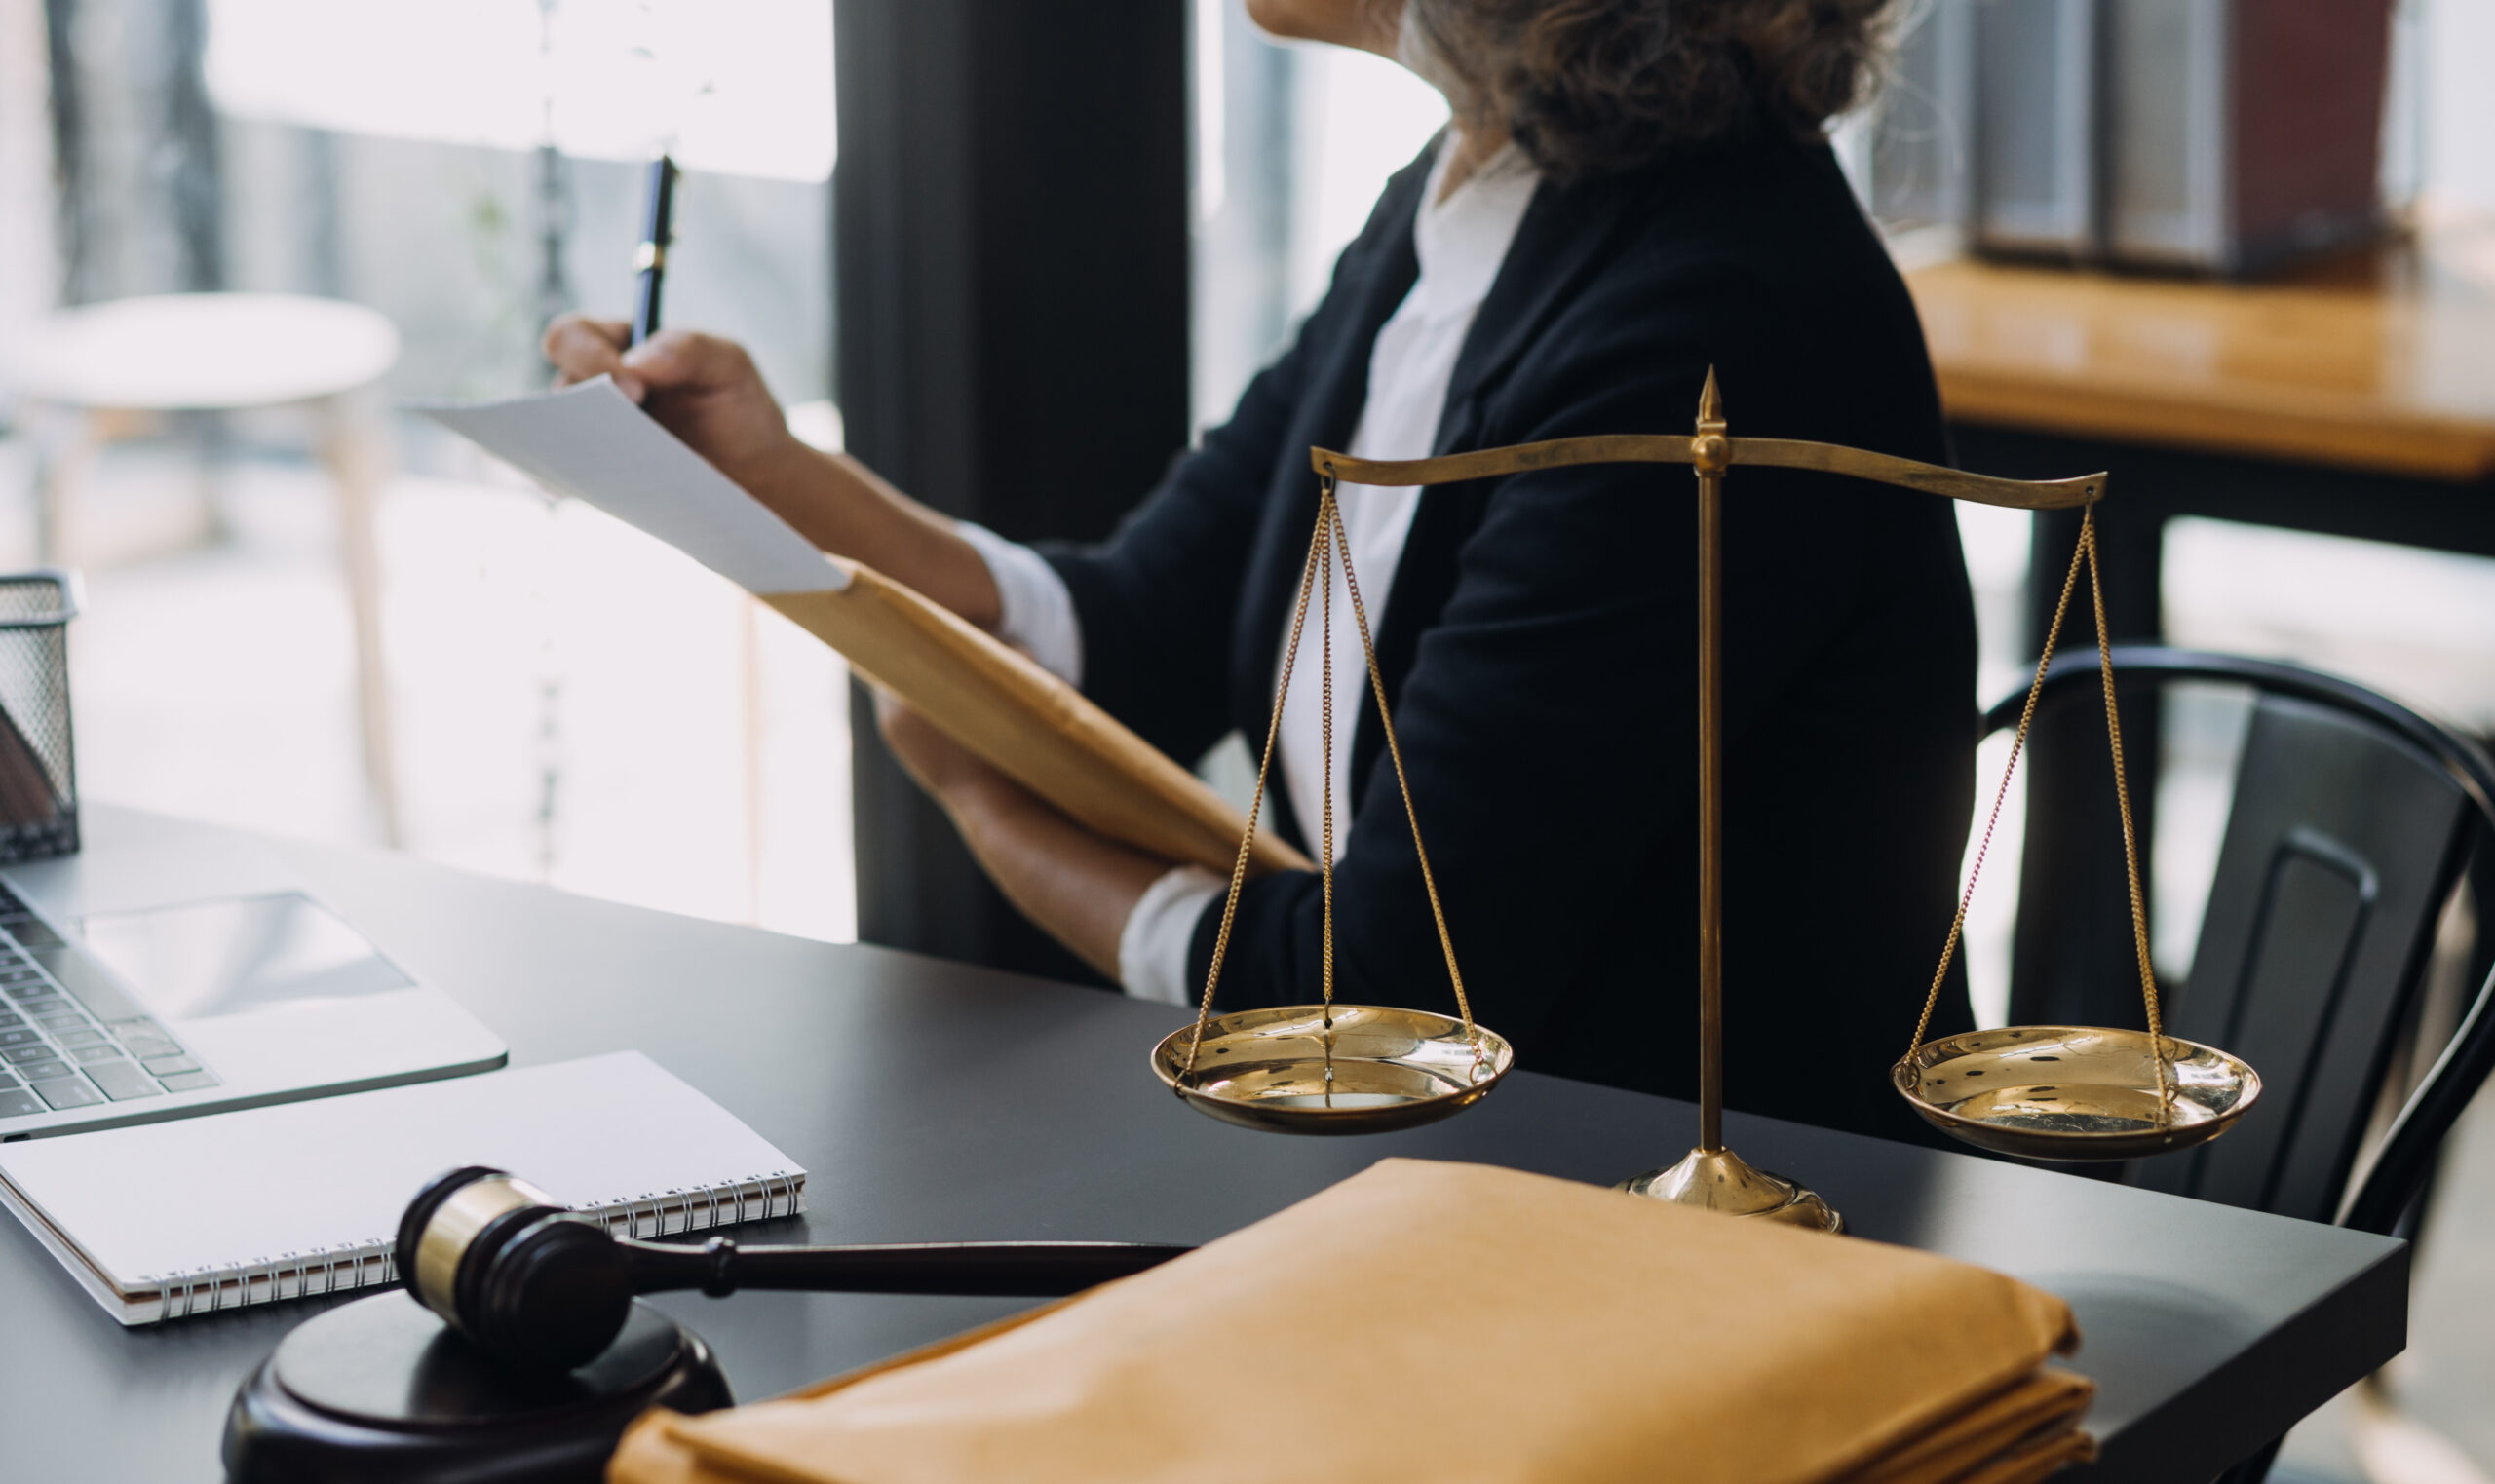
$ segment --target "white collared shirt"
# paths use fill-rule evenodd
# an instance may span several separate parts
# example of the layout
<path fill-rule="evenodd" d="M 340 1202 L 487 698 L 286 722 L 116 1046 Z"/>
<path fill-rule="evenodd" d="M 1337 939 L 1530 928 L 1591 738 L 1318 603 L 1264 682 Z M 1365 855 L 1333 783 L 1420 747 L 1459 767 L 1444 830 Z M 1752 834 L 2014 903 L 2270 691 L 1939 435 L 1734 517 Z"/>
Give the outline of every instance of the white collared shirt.
<path fill-rule="evenodd" d="M 1382 461 L 1431 455 L 1459 353 L 1512 245 L 1541 176 L 1528 160 L 1511 144 L 1441 200 L 1442 183 L 1459 138 L 1450 131 L 1433 166 L 1413 229 L 1419 275 L 1404 300 L 1378 332 L 1371 351 L 1367 397 L 1349 453 Z M 1336 858 L 1348 844 L 1351 753 L 1355 720 L 1373 711 L 1366 666 L 1340 566 L 1333 575 L 1333 744 L 1330 770 L 1324 765 L 1318 601 L 1314 594 L 1277 742 L 1293 813 L 1314 855 L 1321 847 L 1325 787 L 1332 788 Z M 1131 912 L 1119 944 L 1119 977 L 1128 995 L 1172 1004 L 1193 1004 L 1202 987 L 1187 982 L 1187 959 L 1198 921 L 1227 888 L 1227 880 L 1195 865 L 1175 867 L 1154 882 Z M 1081 683 L 1081 625 L 1064 583 L 1037 552 L 966 522 L 960 529 L 985 559 L 1001 594 L 1000 635 L 1071 683 Z M 1344 484 L 1337 492 L 1373 639 L 1423 491 Z"/>

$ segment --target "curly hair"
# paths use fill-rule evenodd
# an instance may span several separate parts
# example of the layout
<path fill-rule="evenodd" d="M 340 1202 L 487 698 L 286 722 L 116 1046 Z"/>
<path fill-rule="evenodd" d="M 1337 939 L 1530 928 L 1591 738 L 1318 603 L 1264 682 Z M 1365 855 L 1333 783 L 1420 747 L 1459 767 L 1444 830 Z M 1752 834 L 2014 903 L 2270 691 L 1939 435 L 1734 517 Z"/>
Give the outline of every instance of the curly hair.
<path fill-rule="evenodd" d="M 1545 172 L 1570 179 L 1635 167 L 1671 150 L 1771 130 L 1815 139 L 1828 120 L 1869 95 L 1888 37 L 1890 0 L 1407 0 L 1402 19 L 1406 60 L 1449 89 L 1461 117 L 1500 123 Z"/>

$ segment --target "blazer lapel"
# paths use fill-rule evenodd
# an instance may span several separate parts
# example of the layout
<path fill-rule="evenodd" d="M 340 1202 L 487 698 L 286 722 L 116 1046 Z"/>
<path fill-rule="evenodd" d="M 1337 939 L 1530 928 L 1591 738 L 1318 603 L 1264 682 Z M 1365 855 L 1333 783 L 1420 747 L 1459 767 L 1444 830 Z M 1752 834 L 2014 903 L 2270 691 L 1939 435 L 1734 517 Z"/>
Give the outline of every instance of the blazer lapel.
<path fill-rule="evenodd" d="M 1440 455 L 1481 447 L 1482 402 L 1550 321 L 1611 254 L 1641 174 L 1559 187 L 1546 182 L 1536 193 L 1460 352 L 1432 453 Z M 1389 590 L 1376 641 L 1380 670 L 1390 699 L 1397 698 L 1416 657 L 1418 640 L 1440 617 L 1456 584 L 1461 550 L 1484 516 L 1489 486 L 1477 484 L 1430 488 L 1422 499 Z M 1371 699 L 1357 709 L 1352 741 L 1351 806 L 1357 810 L 1385 746 Z"/>
<path fill-rule="evenodd" d="M 1548 323 L 1614 252 L 1616 238 L 1632 217 L 1631 205 L 1649 196 L 1653 172 L 1640 171 L 1561 186 L 1546 181 L 1536 193 L 1457 361 L 1436 452 L 1459 451 L 1458 439 L 1476 433 L 1464 411 L 1529 348 Z"/>

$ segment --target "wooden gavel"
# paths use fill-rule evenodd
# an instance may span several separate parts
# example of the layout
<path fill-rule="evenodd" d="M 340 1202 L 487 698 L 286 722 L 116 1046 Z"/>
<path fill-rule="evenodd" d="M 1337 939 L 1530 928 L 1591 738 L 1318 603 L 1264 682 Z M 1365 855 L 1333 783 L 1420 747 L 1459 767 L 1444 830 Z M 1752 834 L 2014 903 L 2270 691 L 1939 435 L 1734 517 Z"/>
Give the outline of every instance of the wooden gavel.
<path fill-rule="evenodd" d="M 1193 1249 L 1183 1246 L 1124 1242 L 1018 1241 L 746 1247 L 717 1235 L 698 1245 L 668 1244 L 613 1236 L 601 1223 L 558 1205 L 544 1192 L 498 1168 L 466 1165 L 438 1176 L 421 1188 L 403 1217 L 394 1250 L 400 1275 L 412 1296 L 483 1352 L 517 1369 L 569 1371 L 602 1352 L 622 1329 L 636 1294 L 696 1289 L 717 1298 L 742 1288 L 795 1291 L 1046 1297 L 1067 1294 L 1156 1266 Z"/>

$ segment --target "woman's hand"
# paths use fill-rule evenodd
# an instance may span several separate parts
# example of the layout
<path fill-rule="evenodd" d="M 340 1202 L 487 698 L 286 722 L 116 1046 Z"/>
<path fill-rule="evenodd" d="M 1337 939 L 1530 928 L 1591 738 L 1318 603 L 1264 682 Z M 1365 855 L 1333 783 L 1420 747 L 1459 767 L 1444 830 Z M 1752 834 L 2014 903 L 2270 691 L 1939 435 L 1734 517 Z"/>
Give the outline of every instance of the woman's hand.
<path fill-rule="evenodd" d="M 1108 839 L 1061 815 L 1026 788 L 957 743 L 904 703 L 879 689 L 876 694 L 878 730 L 902 765 L 941 804 L 981 866 L 1017 908 L 1113 981 L 1120 977 L 1119 949 L 1126 921 L 1146 890 L 1171 864 Z"/>
<path fill-rule="evenodd" d="M 747 352 L 733 341 L 690 330 L 667 329 L 638 347 L 630 347 L 626 323 L 567 314 L 553 322 L 544 337 L 543 352 L 557 369 L 557 386 L 567 386 L 604 374 L 613 376 L 617 388 L 739 484 L 758 492 L 784 479 L 809 453 L 787 429 L 785 415 Z"/>
<path fill-rule="evenodd" d="M 857 559 L 907 585 L 978 626 L 992 628 L 1001 619 L 1001 597 L 982 559 L 946 517 L 916 504 L 847 454 L 821 452 L 797 440 L 748 355 L 732 341 L 693 331 L 669 329 L 633 348 L 625 323 L 566 314 L 549 325 L 543 351 L 557 368 L 558 386 L 612 374 L 617 387 L 729 477 L 825 552 Z"/>
<path fill-rule="evenodd" d="M 971 804 L 974 793 L 1022 792 L 1020 785 L 951 739 L 898 697 L 878 686 L 874 691 L 878 730 L 888 747 L 911 778 L 951 812 Z"/>

